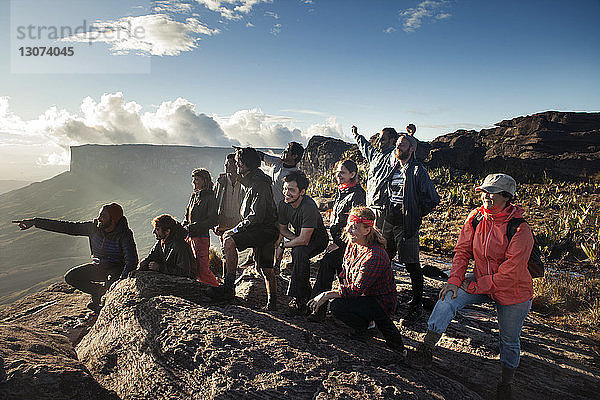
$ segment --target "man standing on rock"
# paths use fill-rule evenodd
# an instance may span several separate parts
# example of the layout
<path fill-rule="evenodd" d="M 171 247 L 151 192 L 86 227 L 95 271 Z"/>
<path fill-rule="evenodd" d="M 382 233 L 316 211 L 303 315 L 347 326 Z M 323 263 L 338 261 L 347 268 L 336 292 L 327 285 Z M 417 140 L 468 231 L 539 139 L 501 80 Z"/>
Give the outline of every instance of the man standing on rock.
<path fill-rule="evenodd" d="M 152 222 L 154 228 L 152 233 L 156 236 L 157 241 L 149 255 L 140 262 L 139 270 L 150 270 L 157 271 L 162 273 L 196 279 L 195 272 L 195 265 L 196 261 L 192 252 L 190 245 L 186 242 L 187 230 L 170 215 L 165 214 L 155 218 Z"/>
<path fill-rule="evenodd" d="M 226 160 L 224 166 L 225 172 L 218 177 L 215 190 L 218 210 L 218 224 L 215 228 L 215 232 L 219 237 L 226 231 L 236 226 L 241 221 L 240 208 L 243 195 L 240 182 L 235 159 L 235 153 L 231 153 L 226 155 Z"/>
<path fill-rule="evenodd" d="M 299 315 L 306 314 L 308 310 L 306 305 L 311 295 L 310 276 L 310 259 L 326 249 L 328 242 L 328 235 L 324 225 L 322 217 L 315 202 L 306 193 L 309 183 L 308 179 L 301 171 L 296 171 L 285 176 L 283 189 L 284 199 L 278 204 L 279 227 L 281 235 L 285 238 L 281 243 L 280 248 L 292 248 L 292 260 L 293 268 L 288 289 L 288 295 L 294 298 L 290 306 L 292 314 Z M 294 231 L 293 234 L 288 227 L 290 223 Z"/>
<path fill-rule="evenodd" d="M 96 312 L 100 310 L 100 302 L 103 295 L 116 281 L 126 278 L 129 272 L 135 270 L 138 260 L 136 246 L 132 232 L 129 228 L 121 206 L 116 203 L 103 205 L 96 220 L 85 222 L 75 222 L 63 221 L 41 218 L 36 218 L 14 221 L 12 222 L 18 224 L 21 230 L 25 230 L 34 226 L 40 229 L 77 236 L 88 236 L 92 255 L 92 262 L 72 268 L 65 275 L 64 279 L 70 285 L 92 296 L 88 308 Z"/>
<path fill-rule="evenodd" d="M 235 295 L 235 283 L 238 260 L 238 250 L 253 248 L 257 264 L 257 268 L 264 276 L 268 297 L 266 309 L 275 310 L 277 306 L 277 285 L 273 268 L 274 244 L 278 237 L 277 214 L 271 188 L 271 180 L 264 172 L 259 169 L 261 162 L 258 152 L 252 148 L 248 147 L 237 149 L 235 157 L 238 172 L 241 176 L 241 183 L 244 188 L 244 196 L 242 201 L 240 213 L 242 219 L 235 227 L 223 233 L 223 250 L 225 261 L 225 271 L 224 284 L 218 287 L 209 288 L 208 295 L 213 298 L 221 300 L 232 301 Z"/>
<path fill-rule="evenodd" d="M 417 141 L 413 136 L 403 134 L 397 139 L 394 153 L 389 155 L 387 161 L 381 169 L 385 178 L 387 194 L 387 206 L 383 214 L 382 232 L 387 242 L 386 249 L 391 260 L 397 253 L 399 259 L 405 266 L 410 275 L 413 299 L 410 303 L 408 312 L 404 319 L 407 325 L 415 321 L 422 315 L 423 275 L 419 261 L 419 230 L 422 218 L 430 212 L 440 202 L 440 198 L 425 168 L 414 156 L 417 146 Z"/>
<path fill-rule="evenodd" d="M 362 155 L 369 163 L 369 172 L 368 172 L 366 204 L 370 208 L 375 212 L 376 218 L 376 227 L 381 230 L 383 223 L 382 215 L 384 207 L 387 203 L 387 175 L 388 171 L 387 166 L 395 144 L 398 134 L 394 128 L 383 128 L 374 145 L 362 135 L 359 134 L 356 126 L 352 126 L 352 132 Z"/>

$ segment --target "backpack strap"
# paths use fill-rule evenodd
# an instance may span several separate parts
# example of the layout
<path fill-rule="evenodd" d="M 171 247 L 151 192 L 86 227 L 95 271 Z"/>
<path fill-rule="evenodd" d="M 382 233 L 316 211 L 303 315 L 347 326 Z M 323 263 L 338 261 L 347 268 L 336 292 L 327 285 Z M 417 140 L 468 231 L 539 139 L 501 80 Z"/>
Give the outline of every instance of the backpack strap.
<path fill-rule="evenodd" d="M 475 231 L 478 225 L 482 220 L 483 219 L 483 215 L 479 210 L 473 218 L 471 222 L 474 231 Z"/>
<path fill-rule="evenodd" d="M 518 228 L 521 224 L 526 222 L 527 221 L 523 218 L 515 218 L 510 220 L 507 224 L 506 235 L 508 239 L 509 243 L 515 234 Z"/>

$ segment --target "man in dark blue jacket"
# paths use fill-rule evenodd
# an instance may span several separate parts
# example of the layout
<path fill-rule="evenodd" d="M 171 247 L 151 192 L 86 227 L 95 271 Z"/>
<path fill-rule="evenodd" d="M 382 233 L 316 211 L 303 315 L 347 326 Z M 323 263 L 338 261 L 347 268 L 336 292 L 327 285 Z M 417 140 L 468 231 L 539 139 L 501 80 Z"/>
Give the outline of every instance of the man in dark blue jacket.
<path fill-rule="evenodd" d="M 126 278 L 130 271 L 135 270 L 138 262 L 138 257 L 135 243 L 132 232 L 129 228 L 121 206 L 115 202 L 102 207 L 96 220 L 85 222 L 74 222 L 37 218 L 15 221 L 23 231 L 33 226 L 45 230 L 77 236 L 88 236 L 92 255 L 92 262 L 72 268 L 65 275 L 65 281 L 72 286 L 93 296 L 87 307 L 98 313 L 100 306 L 100 300 L 105 293 L 116 281 Z"/>
<path fill-rule="evenodd" d="M 387 162 L 382 165 L 381 172 L 385 182 L 387 205 L 383 214 L 382 232 L 387 242 L 386 249 L 390 258 L 393 259 L 397 253 L 399 259 L 405 266 L 410 275 L 413 297 L 407 314 L 404 319 L 406 324 L 410 324 L 418 319 L 422 313 L 423 275 L 419 261 L 419 230 L 423 217 L 432 211 L 435 206 L 440 203 L 440 198 L 425 168 L 414 156 L 417 146 L 417 140 L 411 135 L 403 134 L 397 139 L 394 152 L 389 155 Z"/>

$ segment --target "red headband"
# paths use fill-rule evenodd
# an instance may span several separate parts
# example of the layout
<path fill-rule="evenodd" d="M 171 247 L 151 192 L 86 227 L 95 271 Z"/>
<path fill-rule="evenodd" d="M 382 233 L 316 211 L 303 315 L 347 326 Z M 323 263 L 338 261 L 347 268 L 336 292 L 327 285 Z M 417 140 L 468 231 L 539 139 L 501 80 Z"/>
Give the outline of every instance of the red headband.
<path fill-rule="evenodd" d="M 362 223 L 368 226 L 373 227 L 374 225 L 374 220 L 369 219 L 364 217 L 360 217 L 353 214 L 350 214 L 348 218 L 348 222 Z"/>

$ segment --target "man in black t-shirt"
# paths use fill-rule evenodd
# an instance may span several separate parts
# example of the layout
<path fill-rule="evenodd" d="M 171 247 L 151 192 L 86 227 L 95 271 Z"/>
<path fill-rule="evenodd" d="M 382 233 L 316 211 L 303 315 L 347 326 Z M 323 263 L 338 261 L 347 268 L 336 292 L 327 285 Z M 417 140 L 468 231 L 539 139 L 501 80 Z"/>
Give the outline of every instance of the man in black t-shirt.
<path fill-rule="evenodd" d="M 287 240 L 282 241 L 281 248 L 292 248 L 292 260 L 293 268 L 287 295 L 294 298 L 290 304 L 292 314 L 302 315 L 307 313 L 306 304 L 311 295 L 310 276 L 310 259 L 326 249 L 328 242 L 328 235 L 324 225 L 323 220 L 316 204 L 313 199 L 306 195 L 309 182 L 305 175 L 299 171 L 294 171 L 284 177 L 283 192 L 284 198 L 278 205 L 279 226 L 281 235 Z M 289 228 L 291 224 L 293 233 Z"/>

